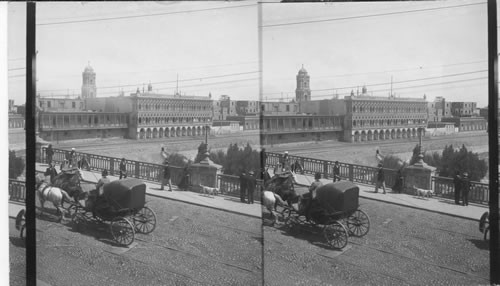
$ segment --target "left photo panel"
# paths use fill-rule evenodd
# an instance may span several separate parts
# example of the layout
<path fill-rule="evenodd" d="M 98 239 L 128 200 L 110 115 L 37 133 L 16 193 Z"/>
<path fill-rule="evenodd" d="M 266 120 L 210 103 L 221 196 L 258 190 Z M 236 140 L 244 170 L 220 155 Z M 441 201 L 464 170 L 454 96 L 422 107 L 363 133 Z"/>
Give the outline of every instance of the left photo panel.
<path fill-rule="evenodd" d="M 233 2 L 120 2 L 36 3 L 36 119 L 36 277 L 38 282 L 53 285 L 263 285 L 260 191 L 262 187 L 258 103 L 259 92 L 258 11 L 257 1 Z M 15 68 L 15 53 L 9 53 L 9 94 L 19 95 L 12 104 L 12 118 L 19 117 L 25 95 L 21 91 L 14 93 L 10 70 Z M 23 176 L 11 180 L 9 207 L 16 199 L 22 207 Z M 24 252 L 22 240 L 14 222 L 10 232 L 12 250 Z M 25 15 L 25 5 L 9 5 L 9 15 Z M 22 262 L 11 258 L 11 285 L 20 285 L 12 274 Z M 9 149 L 16 146 L 14 140 L 18 128 L 10 128 Z M 25 29 L 11 32 L 25 35 Z M 23 157 L 22 148 L 14 154 Z M 16 42 L 9 39 L 9 49 Z"/>

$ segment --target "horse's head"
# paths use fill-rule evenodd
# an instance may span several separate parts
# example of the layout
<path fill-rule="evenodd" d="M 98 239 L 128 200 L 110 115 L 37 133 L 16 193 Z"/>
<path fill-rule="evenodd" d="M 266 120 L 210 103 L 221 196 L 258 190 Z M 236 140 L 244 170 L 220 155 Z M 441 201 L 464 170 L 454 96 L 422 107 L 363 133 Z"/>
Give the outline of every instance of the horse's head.
<path fill-rule="evenodd" d="M 37 188 L 44 182 L 45 182 L 45 176 L 44 178 L 43 174 L 37 174 L 35 177 L 35 184 Z"/>

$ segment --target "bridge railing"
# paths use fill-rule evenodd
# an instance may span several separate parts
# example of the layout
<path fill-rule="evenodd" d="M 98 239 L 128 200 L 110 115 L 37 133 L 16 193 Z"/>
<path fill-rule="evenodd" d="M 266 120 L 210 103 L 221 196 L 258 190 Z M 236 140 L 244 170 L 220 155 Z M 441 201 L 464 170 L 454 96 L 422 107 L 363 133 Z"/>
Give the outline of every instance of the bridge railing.
<path fill-rule="evenodd" d="M 453 179 L 450 178 L 433 176 L 432 179 L 432 188 L 436 196 L 444 197 L 445 198 L 454 199 L 454 194 L 455 190 L 453 182 Z M 489 185 L 485 183 L 475 182 L 471 182 L 470 186 L 469 197 L 469 202 L 472 202 L 482 204 L 488 204 L 489 200 Z M 462 200 L 462 198 L 459 199 Z"/>
<path fill-rule="evenodd" d="M 12 179 L 9 179 L 9 200 L 12 201 L 25 202 L 26 196 L 26 185 L 25 181 L 21 181 Z"/>
<path fill-rule="evenodd" d="M 147 181 L 156 182 L 161 182 L 163 175 L 164 165 L 131 160 L 125 160 L 126 168 L 128 177 L 133 177 Z M 76 161 L 84 157 L 85 157 L 91 167 L 87 170 L 100 172 L 105 169 L 108 170 L 109 175 L 115 176 L 119 176 L 119 167 L 121 158 L 112 157 L 80 152 L 75 153 Z M 171 180 L 172 184 L 177 185 L 181 180 L 184 173 L 184 168 L 175 166 L 170 166 L 171 174 Z M 70 151 L 59 149 L 53 149 L 54 153 L 52 161 L 58 164 L 62 163 Z M 40 159 L 41 163 L 47 163 L 46 147 L 42 147 L 41 151 L 42 153 Z"/>
<path fill-rule="evenodd" d="M 339 162 L 339 170 L 341 179 L 364 184 L 373 185 L 376 183 L 377 167 L 366 166 Z M 324 179 L 333 179 L 333 172 L 335 161 L 330 161 L 305 157 L 290 155 L 290 163 L 293 163 L 297 160 L 303 168 L 303 174 L 312 175 L 313 177 L 315 173 L 321 173 Z M 393 186 L 396 180 L 397 170 L 389 169 L 384 169 L 385 179 L 385 183 L 388 187 Z M 268 153 L 266 164 L 268 167 L 273 168 L 279 164 L 282 154 L 276 153 Z"/>
<path fill-rule="evenodd" d="M 222 192 L 225 194 L 238 197 L 240 196 L 240 183 L 239 176 L 228 175 L 224 174 L 217 174 L 217 184 Z M 254 193 L 254 200 L 259 200 L 263 189 L 263 180 L 257 180 L 257 184 Z"/>
<path fill-rule="evenodd" d="M 341 179 L 363 184 L 375 186 L 377 171 L 377 167 L 366 166 L 339 162 L 340 175 Z M 313 175 L 317 172 L 322 173 L 322 178 L 333 179 L 333 171 L 334 161 L 330 161 L 305 157 L 290 155 L 290 163 L 294 163 L 297 159 L 303 168 L 303 174 Z M 436 196 L 447 198 L 454 198 L 454 187 L 452 179 L 443 177 L 431 176 L 431 187 L 434 191 Z M 476 182 L 471 182 L 471 186 L 469 194 L 469 201 L 481 204 L 488 204 L 489 198 L 489 185 L 484 183 Z M 394 185 L 397 177 L 397 170 L 384 168 L 385 180 L 385 185 L 390 188 Z M 272 168 L 279 164 L 282 154 L 276 153 L 267 153 L 267 157 L 266 166 Z"/>

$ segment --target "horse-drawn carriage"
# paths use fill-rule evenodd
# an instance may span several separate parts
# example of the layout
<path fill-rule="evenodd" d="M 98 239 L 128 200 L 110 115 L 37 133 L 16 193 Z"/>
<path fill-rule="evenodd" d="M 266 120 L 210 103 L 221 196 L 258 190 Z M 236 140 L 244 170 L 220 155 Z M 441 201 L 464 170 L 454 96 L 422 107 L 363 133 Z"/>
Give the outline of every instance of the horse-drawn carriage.
<path fill-rule="evenodd" d="M 109 222 L 110 231 L 115 241 L 120 244 L 126 246 L 130 245 L 134 241 L 136 232 L 147 234 L 152 232 L 156 226 L 156 215 L 149 207 L 145 206 L 146 185 L 140 180 L 133 178 L 128 178 L 111 182 L 103 186 L 103 194 L 101 195 L 91 192 L 87 198 L 72 206 L 73 211 L 72 220 L 76 227 L 80 228 L 91 222 Z"/>
<path fill-rule="evenodd" d="M 285 223 L 289 228 L 294 229 L 299 226 L 312 226 L 316 228 L 321 228 L 324 236 L 330 246 L 336 249 L 343 249 L 347 244 L 349 236 L 362 237 L 368 233 L 370 226 L 370 221 L 368 215 L 359 208 L 359 187 L 348 181 L 341 181 L 324 185 L 318 188 L 314 199 L 308 198 L 307 194 L 299 196 L 295 190 L 293 184 L 293 178 L 290 174 L 288 177 L 274 177 L 267 185 L 268 189 L 280 196 L 286 203 L 282 213 L 285 219 Z"/>

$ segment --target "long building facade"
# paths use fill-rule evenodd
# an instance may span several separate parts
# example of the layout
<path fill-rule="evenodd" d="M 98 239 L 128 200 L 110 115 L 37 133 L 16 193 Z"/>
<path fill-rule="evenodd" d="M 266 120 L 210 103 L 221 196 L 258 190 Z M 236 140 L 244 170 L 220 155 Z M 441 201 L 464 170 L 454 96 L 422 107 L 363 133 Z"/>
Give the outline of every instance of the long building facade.
<path fill-rule="evenodd" d="M 150 139 L 170 137 L 188 137 L 205 136 L 205 132 L 210 132 L 212 128 L 212 101 L 209 97 L 172 95 L 160 94 L 153 93 L 150 85 L 147 92 L 142 93 L 138 92 L 128 96 L 88 99 L 87 104 L 88 108 L 93 109 L 104 109 L 105 112 L 121 112 L 128 113 L 130 118 L 127 135 L 126 137 L 132 139 Z"/>
<path fill-rule="evenodd" d="M 409 138 L 418 138 L 420 132 L 424 135 L 427 124 L 427 101 L 423 98 L 407 98 L 385 97 L 361 96 L 346 96 L 344 100 L 346 105 L 346 112 L 344 124 L 344 141 L 351 142 L 376 141 L 379 140 L 393 140 Z"/>

